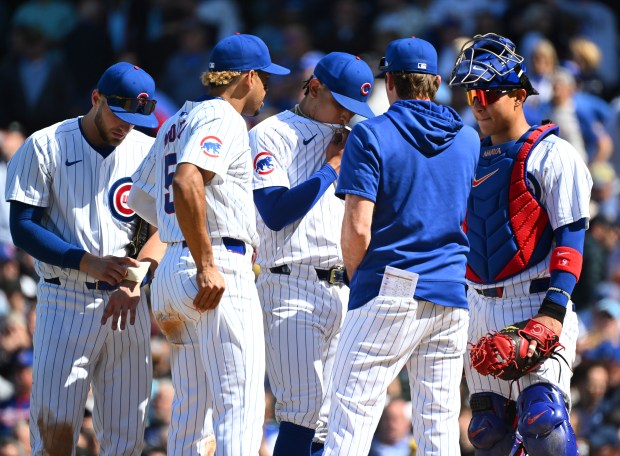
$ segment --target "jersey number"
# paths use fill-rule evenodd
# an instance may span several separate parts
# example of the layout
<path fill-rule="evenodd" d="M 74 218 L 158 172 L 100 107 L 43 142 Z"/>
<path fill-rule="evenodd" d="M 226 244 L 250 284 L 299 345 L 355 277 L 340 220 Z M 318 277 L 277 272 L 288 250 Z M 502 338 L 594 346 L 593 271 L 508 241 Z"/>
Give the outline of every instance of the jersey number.
<path fill-rule="evenodd" d="M 176 153 L 170 153 L 165 156 L 164 179 L 165 190 L 164 207 L 166 214 L 174 214 L 175 212 L 173 197 L 171 190 L 175 169 L 176 169 L 177 159 Z"/>

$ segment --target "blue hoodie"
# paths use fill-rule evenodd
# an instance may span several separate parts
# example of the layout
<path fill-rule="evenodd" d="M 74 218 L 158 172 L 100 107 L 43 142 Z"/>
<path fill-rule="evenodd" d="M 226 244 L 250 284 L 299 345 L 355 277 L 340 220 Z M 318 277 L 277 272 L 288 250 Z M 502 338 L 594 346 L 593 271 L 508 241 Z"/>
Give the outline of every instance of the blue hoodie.
<path fill-rule="evenodd" d="M 467 202 L 474 177 L 480 150 L 479 137 L 473 128 L 464 125 L 457 113 L 451 108 L 438 105 L 430 101 L 400 100 L 395 102 L 385 114 L 357 124 L 353 129 L 346 143 L 336 194 L 341 197 L 351 193 L 375 202 L 369 249 L 352 279 L 349 309 L 358 308 L 377 296 L 386 265 L 420 274 L 414 297 L 445 306 L 467 308 L 465 289 L 465 265 L 469 245 L 461 226 L 465 218 Z"/>

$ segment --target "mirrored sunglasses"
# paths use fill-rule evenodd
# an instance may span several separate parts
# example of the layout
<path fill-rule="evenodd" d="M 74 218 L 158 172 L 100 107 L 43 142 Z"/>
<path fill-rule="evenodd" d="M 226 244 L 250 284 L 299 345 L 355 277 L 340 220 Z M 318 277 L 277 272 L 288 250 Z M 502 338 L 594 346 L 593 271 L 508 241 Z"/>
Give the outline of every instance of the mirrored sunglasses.
<path fill-rule="evenodd" d="M 473 106 L 476 99 L 477 99 L 481 106 L 485 107 L 496 102 L 503 96 L 512 90 L 492 90 L 472 89 L 466 91 L 467 101 L 470 106 Z"/>
<path fill-rule="evenodd" d="M 153 99 L 141 98 L 127 98 L 111 95 L 103 95 L 106 97 L 109 106 L 121 107 L 121 108 L 130 113 L 138 113 L 148 115 L 154 112 L 157 101 Z"/>

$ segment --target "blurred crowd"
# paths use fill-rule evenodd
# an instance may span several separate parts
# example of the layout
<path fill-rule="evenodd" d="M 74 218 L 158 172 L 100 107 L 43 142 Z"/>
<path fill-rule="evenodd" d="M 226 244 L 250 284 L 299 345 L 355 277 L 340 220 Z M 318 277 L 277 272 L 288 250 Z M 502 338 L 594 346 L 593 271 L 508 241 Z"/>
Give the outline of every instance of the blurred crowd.
<path fill-rule="evenodd" d="M 140 65 L 157 80 L 157 115 L 161 124 L 188 99 L 197 99 L 203 92 L 199 77 L 205 68 L 211 47 L 218 39 L 238 31 L 258 35 L 268 43 L 273 59 L 294 70 L 290 76 L 272 78 L 265 108 L 260 116 L 247 119 L 249 127 L 269 115 L 291 107 L 302 97 L 302 81 L 312 74 L 315 63 L 327 52 L 343 51 L 362 56 L 375 70 L 387 43 L 398 37 L 417 36 L 432 42 L 438 51 L 442 84 L 437 101 L 455 108 L 467 123 L 476 126 L 461 90 L 452 91 L 447 85 L 455 58 L 466 39 L 477 33 L 495 32 L 511 38 L 522 51 L 531 81 L 540 94 L 528 99 L 526 115 L 532 124 L 549 118 L 560 126 L 560 135 L 577 147 L 593 176 L 590 229 L 586 233 L 583 272 L 572 297 L 582 322 L 577 360 L 574 370 L 571 420 L 580 442 L 580 455 L 620 455 L 620 136 L 620 78 L 617 18 L 612 0 L 315 0 L 174 0 L 2 0 L 0 10 L 0 456 L 23 455 L 29 452 L 28 410 L 32 369 L 32 336 L 35 324 L 36 281 L 32 258 L 12 245 L 8 221 L 8 205 L 3 201 L 7 162 L 31 132 L 85 112 L 90 108 L 89 96 L 101 73 L 114 62 L 124 60 Z M 167 343 L 153 323 L 152 334 L 154 380 L 145 454 L 164 455 L 173 393 Z M 376 456 L 414 455 L 406 374 L 390 387 L 389 398 L 370 453 Z M 269 456 L 278 430 L 273 411 L 273 400 L 266 380 L 265 437 L 261 455 Z M 80 441 L 80 455 L 98 455 L 92 423 L 92 404 L 88 401 Z M 462 455 L 474 454 L 465 434 L 470 414 L 464 385 L 462 416 Z M 370 104 L 377 114 L 388 108 L 381 80 L 377 79 Z"/>

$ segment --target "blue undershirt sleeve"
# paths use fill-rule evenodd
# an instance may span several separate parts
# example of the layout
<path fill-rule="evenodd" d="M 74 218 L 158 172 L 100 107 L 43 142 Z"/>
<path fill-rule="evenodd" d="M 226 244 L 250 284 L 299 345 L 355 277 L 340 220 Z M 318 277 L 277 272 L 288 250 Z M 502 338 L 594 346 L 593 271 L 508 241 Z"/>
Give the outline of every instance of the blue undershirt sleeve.
<path fill-rule="evenodd" d="M 79 264 L 86 251 L 67 242 L 41 225 L 41 221 L 44 213 L 44 208 L 31 205 L 16 201 L 10 201 L 10 230 L 14 244 L 35 258 L 46 263 L 65 268 L 79 269 Z"/>
<path fill-rule="evenodd" d="M 583 248 L 585 236 L 585 232 L 586 218 L 570 224 L 559 227 L 554 232 L 556 242 L 556 246 L 562 246 L 569 247 L 578 251 L 583 255 Z M 577 281 L 576 277 L 570 272 L 558 270 L 551 271 L 550 287 L 563 290 L 569 295 L 571 294 Z M 547 291 L 546 298 L 555 303 L 566 307 L 569 299 L 565 294 L 557 291 Z"/>
<path fill-rule="evenodd" d="M 300 219 L 306 215 L 318 201 L 328 188 L 339 176 L 330 164 L 325 164 L 306 181 L 292 188 L 280 187 L 268 187 L 254 190 L 254 200 L 259 213 L 268 228 L 274 231 L 278 231 Z"/>

